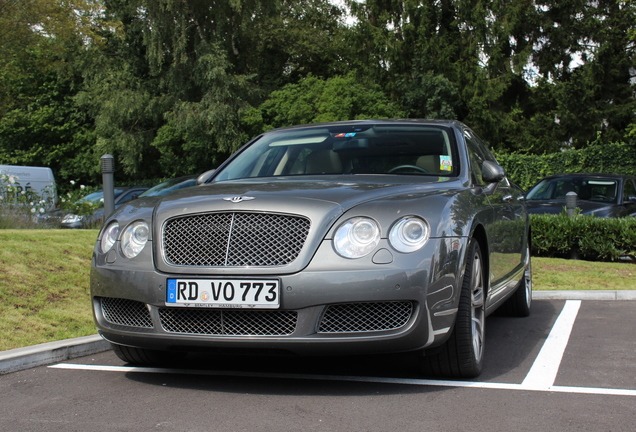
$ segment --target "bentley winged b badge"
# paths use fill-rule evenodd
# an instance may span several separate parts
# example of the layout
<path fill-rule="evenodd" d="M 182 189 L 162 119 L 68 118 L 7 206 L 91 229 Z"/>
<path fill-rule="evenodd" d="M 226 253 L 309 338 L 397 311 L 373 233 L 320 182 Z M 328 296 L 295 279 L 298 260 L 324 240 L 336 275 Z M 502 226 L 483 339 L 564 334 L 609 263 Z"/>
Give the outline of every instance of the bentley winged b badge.
<path fill-rule="evenodd" d="M 243 201 L 247 201 L 255 199 L 255 197 L 243 196 L 237 196 L 233 197 L 226 197 L 222 199 L 233 203 L 239 203 Z"/>

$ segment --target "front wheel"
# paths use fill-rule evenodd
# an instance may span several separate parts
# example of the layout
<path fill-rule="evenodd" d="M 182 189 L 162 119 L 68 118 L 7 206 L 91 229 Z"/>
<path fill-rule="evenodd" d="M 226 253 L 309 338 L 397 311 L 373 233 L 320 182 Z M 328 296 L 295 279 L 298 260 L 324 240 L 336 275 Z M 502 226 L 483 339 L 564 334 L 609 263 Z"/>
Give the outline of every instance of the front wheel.
<path fill-rule="evenodd" d="M 483 364 L 485 335 L 485 302 L 486 288 L 483 259 L 479 243 L 474 239 L 470 241 L 469 250 L 456 319 L 454 328 L 447 342 L 436 353 L 425 355 L 422 359 L 422 369 L 425 374 L 435 376 L 459 378 L 472 378 L 478 376 L 481 372 Z"/>

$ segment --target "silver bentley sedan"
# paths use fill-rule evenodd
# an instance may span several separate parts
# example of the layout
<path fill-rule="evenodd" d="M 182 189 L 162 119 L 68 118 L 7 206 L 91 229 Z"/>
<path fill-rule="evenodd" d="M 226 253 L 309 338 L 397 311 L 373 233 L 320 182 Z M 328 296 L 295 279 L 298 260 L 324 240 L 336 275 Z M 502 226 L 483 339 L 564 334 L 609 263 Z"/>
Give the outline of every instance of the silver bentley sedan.
<path fill-rule="evenodd" d="M 532 297 L 529 220 L 522 190 L 510 182 L 490 151 L 468 127 L 457 121 L 396 120 L 366 120 L 296 126 L 268 131 L 249 142 L 211 174 L 200 177 L 198 185 L 163 196 L 141 197 L 116 210 L 106 221 L 94 248 L 91 273 L 91 298 L 97 329 L 123 361 L 136 364 L 155 364 L 191 351 L 274 353 L 298 355 L 336 355 L 414 352 L 424 375 L 446 377 L 475 377 L 483 366 L 486 316 L 499 308 L 508 315 L 528 316 Z"/>

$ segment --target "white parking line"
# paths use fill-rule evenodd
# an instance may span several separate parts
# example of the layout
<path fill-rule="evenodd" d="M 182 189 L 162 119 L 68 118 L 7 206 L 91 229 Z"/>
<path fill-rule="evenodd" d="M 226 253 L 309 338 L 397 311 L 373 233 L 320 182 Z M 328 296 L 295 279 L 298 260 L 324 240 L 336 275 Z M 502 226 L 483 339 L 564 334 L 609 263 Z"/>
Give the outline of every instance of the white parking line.
<path fill-rule="evenodd" d="M 581 300 L 567 300 L 562 310 L 525 379 L 522 383 L 523 387 L 536 390 L 547 389 L 553 386 L 555 380 L 577 315 L 581 304 Z"/>
<path fill-rule="evenodd" d="M 636 390 L 622 389 L 555 386 L 553 385 L 577 315 L 581 304 L 581 300 L 568 300 L 562 310 L 525 379 L 521 384 L 419 379 L 375 377 L 273 373 L 248 372 L 240 371 L 219 371 L 147 367 L 92 365 L 64 363 L 48 366 L 52 368 L 61 369 L 118 372 L 196 375 L 288 379 L 319 380 L 413 385 L 439 387 L 450 387 L 513 390 L 602 395 L 636 396 Z"/>
<path fill-rule="evenodd" d="M 630 396 L 636 396 L 636 390 L 600 388 L 573 387 L 555 386 L 548 388 L 529 388 L 519 384 L 458 381 L 375 377 L 301 374 L 269 373 L 234 371 L 219 371 L 145 367 L 92 365 L 61 363 L 48 367 L 59 369 L 82 370 L 115 372 L 132 373 L 146 373 L 169 374 L 240 377 L 257 378 L 294 379 L 328 381 L 360 382 L 371 383 L 397 384 L 439 387 L 451 387 L 535 391 L 542 391 L 566 393 Z"/>

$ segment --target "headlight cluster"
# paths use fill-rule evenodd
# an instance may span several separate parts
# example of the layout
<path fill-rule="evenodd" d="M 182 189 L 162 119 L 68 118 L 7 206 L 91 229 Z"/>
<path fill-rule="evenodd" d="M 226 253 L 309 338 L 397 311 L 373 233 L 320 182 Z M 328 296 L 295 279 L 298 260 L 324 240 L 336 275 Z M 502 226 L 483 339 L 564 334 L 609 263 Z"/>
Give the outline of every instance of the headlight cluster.
<path fill-rule="evenodd" d="M 113 222 L 104 230 L 101 241 L 101 251 L 104 253 L 108 252 L 115 244 L 119 233 L 119 225 L 117 222 Z"/>
<path fill-rule="evenodd" d="M 361 217 L 346 220 L 337 230 L 334 237 L 334 244 L 337 252 L 342 256 L 346 258 L 360 258 L 368 254 L 375 249 L 380 240 L 380 230 L 378 224 L 372 219 Z"/>
<path fill-rule="evenodd" d="M 381 233 L 379 225 L 375 220 L 365 217 L 356 217 L 346 221 L 337 228 L 333 240 L 336 252 L 343 257 L 352 259 L 364 257 L 375 250 L 380 241 Z M 425 220 L 415 216 L 408 216 L 398 220 L 391 228 L 389 234 L 389 242 L 394 249 L 403 253 L 411 253 L 420 249 L 427 243 L 430 233 L 429 225 Z"/>
<path fill-rule="evenodd" d="M 389 242 L 398 252 L 409 253 L 414 252 L 422 248 L 428 240 L 430 231 L 426 221 L 417 217 L 411 216 L 400 219 L 396 224 L 394 224 L 389 234 Z"/>
<path fill-rule="evenodd" d="M 121 250 L 124 256 L 128 258 L 134 258 L 143 250 L 149 238 L 149 225 L 143 221 L 136 221 L 126 227 L 121 236 Z M 101 250 L 104 254 L 113 248 L 119 235 L 120 229 L 119 223 L 113 221 L 103 232 L 101 240 Z"/>

